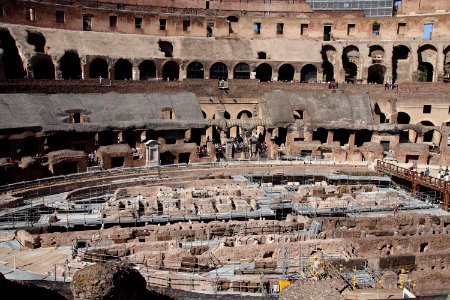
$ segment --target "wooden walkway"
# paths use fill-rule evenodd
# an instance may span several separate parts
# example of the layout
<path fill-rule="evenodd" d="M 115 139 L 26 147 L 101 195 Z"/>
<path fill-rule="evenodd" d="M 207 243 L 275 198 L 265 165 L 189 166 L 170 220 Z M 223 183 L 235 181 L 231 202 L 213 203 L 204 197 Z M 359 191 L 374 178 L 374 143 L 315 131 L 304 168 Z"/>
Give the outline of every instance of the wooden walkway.
<path fill-rule="evenodd" d="M 411 181 L 413 193 L 419 192 L 420 185 L 421 186 L 427 187 L 442 193 L 442 204 L 441 208 L 445 211 L 449 211 L 450 193 L 450 184 L 441 179 L 429 176 L 424 175 L 417 172 L 413 172 L 406 168 L 400 167 L 396 165 L 382 161 L 378 161 L 376 167 L 377 171 L 388 175 L 393 176 L 407 180 Z"/>

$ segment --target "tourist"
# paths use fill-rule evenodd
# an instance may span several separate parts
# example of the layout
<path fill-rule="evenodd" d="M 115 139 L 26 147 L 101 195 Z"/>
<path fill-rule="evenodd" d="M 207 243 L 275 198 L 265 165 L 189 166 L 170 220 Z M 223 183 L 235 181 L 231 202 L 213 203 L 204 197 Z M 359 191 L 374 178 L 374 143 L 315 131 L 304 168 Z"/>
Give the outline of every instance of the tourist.
<path fill-rule="evenodd" d="M 99 85 L 102 86 L 103 84 L 103 80 L 102 76 L 99 76 Z"/>
<path fill-rule="evenodd" d="M 425 176 L 430 176 L 430 171 L 429 167 L 426 167 L 425 172 L 424 171 Z"/>

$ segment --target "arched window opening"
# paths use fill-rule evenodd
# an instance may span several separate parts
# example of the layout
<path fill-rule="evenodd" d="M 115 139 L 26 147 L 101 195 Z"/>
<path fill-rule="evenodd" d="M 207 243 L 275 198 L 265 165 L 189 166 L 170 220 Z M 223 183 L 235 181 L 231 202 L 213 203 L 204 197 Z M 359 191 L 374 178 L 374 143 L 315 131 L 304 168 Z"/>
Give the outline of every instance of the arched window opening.
<path fill-rule="evenodd" d="M 91 62 L 89 66 L 89 78 L 99 78 L 100 76 L 104 78 L 108 78 L 108 64 L 105 59 L 99 58 L 97 58 L 92 61 Z"/>
<path fill-rule="evenodd" d="M 421 62 L 418 67 L 418 81 L 421 82 L 432 82 L 433 80 L 433 69 L 434 69 L 432 64 L 427 62 Z"/>
<path fill-rule="evenodd" d="M 156 66 L 154 62 L 150 60 L 144 60 L 139 66 L 139 72 L 140 80 L 148 80 L 152 78 L 156 78 Z"/>
<path fill-rule="evenodd" d="M 228 79 L 228 71 L 227 67 L 224 63 L 218 62 L 212 65 L 210 69 L 210 78 L 213 79 Z"/>
<path fill-rule="evenodd" d="M 268 82 L 272 80 L 272 68 L 269 64 L 263 63 L 264 64 L 260 64 L 256 69 L 256 79 L 258 79 L 262 82 Z"/>
<path fill-rule="evenodd" d="M 295 70 L 295 68 L 290 64 L 284 64 L 279 68 L 278 75 L 278 80 L 281 81 L 286 81 L 288 82 L 293 81 Z"/>
<path fill-rule="evenodd" d="M 204 77 L 204 69 L 203 65 L 199 62 L 195 61 L 195 62 L 190 63 L 187 68 L 187 78 L 194 78 L 203 79 Z"/>
<path fill-rule="evenodd" d="M 323 70 L 323 77 L 322 75 L 323 80 L 327 82 L 332 82 L 330 81 L 334 80 L 334 66 L 329 62 L 323 62 L 322 66 Z"/>
<path fill-rule="evenodd" d="M 384 80 L 386 68 L 385 66 L 379 64 L 375 64 L 375 65 L 370 66 L 368 70 L 368 83 L 384 84 Z"/>
<path fill-rule="evenodd" d="M 15 79 L 20 79 L 24 78 L 25 74 L 22 61 L 19 55 L 17 46 L 14 39 L 11 35 L 8 30 L 2 29 L 4 30 L 0 30 L 0 50 L 3 50 L 0 56 L 1 61 L 3 69 L 1 69 L 0 78 Z"/>
<path fill-rule="evenodd" d="M 115 63 L 114 68 L 114 79 L 117 80 L 131 80 L 132 78 L 132 63 L 129 61 L 125 59 L 120 59 Z"/>
<path fill-rule="evenodd" d="M 61 57 L 60 62 L 60 69 L 62 73 L 62 78 L 66 80 L 69 79 L 81 79 L 81 63 L 80 59 L 78 55 L 75 51 L 66 51 L 64 55 Z"/>
<path fill-rule="evenodd" d="M 372 59 L 372 63 L 382 63 L 384 58 L 384 50 L 381 46 L 377 45 L 374 45 L 369 47 L 369 57 L 373 58 Z"/>
<path fill-rule="evenodd" d="M 39 53 L 43 53 L 45 52 L 45 48 L 46 40 L 43 34 L 36 32 L 28 32 L 27 37 L 27 43 L 34 46 L 35 48 L 35 52 Z"/>
<path fill-rule="evenodd" d="M 229 29 L 229 34 L 235 33 L 234 32 L 233 27 L 233 23 L 237 23 L 239 19 L 238 18 L 237 16 L 228 16 L 227 19 L 227 21 Z"/>
<path fill-rule="evenodd" d="M 31 62 L 32 70 L 33 68 L 34 79 L 55 79 L 55 68 L 50 56 L 43 54 L 38 54 L 32 58 Z"/>
<path fill-rule="evenodd" d="M 233 78 L 236 79 L 250 79 L 250 68 L 248 64 L 244 63 L 240 63 L 235 66 L 234 71 Z"/>
<path fill-rule="evenodd" d="M 313 140 L 316 141 L 318 140 L 319 141 L 323 144 L 327 142 L 328 134 L 328 130 L 327 130 L 323 128 L 318 128 L 313 131 Z"/>
<path fill-rule="evenodd" d="M 179 65 L 174 61 L 170 61 L 166 63 L 165 63 L 163 67 L 163 79 L 166 80 L 178 80 L 179 78 Z"/>
<path fill-rule="evenodd" d="M 305 83 L 312 82 L 316 82 L 317 80 L 317 69 L 314 65 L 310 64 L 306 65 L 301 69 L 301 82 Z"/>
<path fill-rule="evenodd" d="M 344 48 L 342 56 L 343 67 L 345 71 L 345 81 L 349 83 L 356 83 L 358 75 L 358 69 L 357 65 L 360 60 L 360 56 L 359 49 L 355 46 L 351 45 Z"/>
<path fill-rule="evenodd" d="M 246 110 L 239 112 L 237 116 L 237 119 L 251 119 L 252 117 L 252 113 Z"/>

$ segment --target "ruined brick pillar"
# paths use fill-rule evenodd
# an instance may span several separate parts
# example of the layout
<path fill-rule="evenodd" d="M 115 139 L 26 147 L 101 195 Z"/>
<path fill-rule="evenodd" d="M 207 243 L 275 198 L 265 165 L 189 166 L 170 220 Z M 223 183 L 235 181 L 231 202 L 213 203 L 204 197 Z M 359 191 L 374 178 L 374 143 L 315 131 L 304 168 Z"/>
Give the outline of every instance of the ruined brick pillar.
<path fill-rule="evenodd" d="M 424 137 L 425 136 L 421 133 L 419 134 L 417 134 L 416 141 L 416 143 L 420 144 L 423 143 Z"/>
<path fill-rule="evenodd" d="M 348 143 L 350 151 L 351 149 L 352 151 L 355 147 L 355 132 L 351 132 L 353 133 L 350 133 Z"/>
<path fill-rule="evenodd" d="M 140 71 L 138 67 L 133 66 L 132 71 L 132 80 L 139 80 L 140 78 Z"/>
<path fill-rule="evenodd" d="M 333 142 L 334 136 L 334 132 L 330 130 L 328 132 L 326 144 L 330 144 Z"/>
<path fill-rule="evenodd" d="M 436 69 L 434 73 L 434 81 L 438 82 L 442 82 L 444 77 L 444 65 L 445 59 L 444 48 L 442 44 L 437 46 L 437 56 Z"/>

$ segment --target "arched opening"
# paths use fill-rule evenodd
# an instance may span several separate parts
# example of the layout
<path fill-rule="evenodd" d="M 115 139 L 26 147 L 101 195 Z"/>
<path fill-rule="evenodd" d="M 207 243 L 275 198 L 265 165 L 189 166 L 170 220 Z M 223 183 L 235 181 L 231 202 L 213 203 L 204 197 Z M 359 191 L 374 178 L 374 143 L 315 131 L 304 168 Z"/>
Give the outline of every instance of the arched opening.
<path fill-rule="evenodd" d="M 244 63 L 240 63 L 235 66 L 233 76 L 234 79 L 250 79 L 250 68 L 248 64 Z"/>
<path fill-rule="evenodd" d="M 329 62 L 323 62 L 322 66 L 323 70 L 323 80 L 327 82 L 332 82 L 330 81 L 334 80 L 334 66 Z"/>
<path fill-rule="evenodd" d="M 18 52 L 18 48 L 17 47 L 14 39 L 8 31 L 3 29 L 4 30 L 0 30 L 0 50 L 3 50 L 0 57 L 1 59 L 3 69 L 2 69 L 0 74 L 0 78 L 15 79 L 22 78 L 25 76 L 25 72 L 23 68 L 23 64 Z"/>
<path fill-rule="evenodd" d="M 252 118 L 252 114 L 251 112 L 247 110 L 242 110 L 244 111 L 239 112 L 237 116 L 237 119 L 250 119 Z"/>
<path fill-rule="evenodd" d="M 301 70 L 301 82 L 305 83 L 312 82 L 316 82 L 317 80 L 317 69 L 314 65 L 310 64 L 306 64 L 308 65 L 303 66 Z"/>
<path fill-rule="evenodd" d="M 398 112 L 397 117 L 397 124 L 409 124 L 411 119 L 411 118 L 408 113 L 402 112 Z"/>
<path fill-rule="evenodd" d="M 28 32 L 27 37 L 27 43 L 34 46 L 35 48 L 35 52 L 39 53 L 43 53 L 45 52 L 45 48 L 46 40 L 43 34 L 36 32 Z"/>
<path fill-rule="evenodd" d="M 360 57 L 359 49 L 355 46 L 351 45 L 352 46 L 345 47 L 343 51 L 342 57 L 343 67 L 345 71 L 345 81 L 348 83 L 356 83 L 358 76 L 358 69 L 357 64 L 359 63 Z"/>
<path fill-rule="evenodd" d="M 228 79 L 228 71 L 227 67 L 224 63 L 218 62 L 212 65 L 210 69 L 210 79 Z"/>
<path fill-rule="evenodd" d="M 206 33 L 207 37 L 212 37 L 213 35 L 213 30 L 211 26 L 209 24 L 206 29 Z"/>
<path fill-rule="evenodd" d="M 229 112 L 225 111 L 224 112 L 224 119 L 231 119 L 231 116 Z"/>
<path fill-rule="evenodd" d="M 349 62 L 345 64 L 345 82 L 350 83 L 356 83 L 357 75 L 357 68 L 356 64 Z"/>
<path fill-rule="evenodd" d="M 131 80 L 132 78 L 132 63 L 128 60 L 124 59 L 120 59 L 115 63 L 114 68 L 114 79 L 117 80 Z"/>
<path fill-rule="evenodd" d="M 372 59 L 372 63 L 381 63 L 383 62 L 384 54 L 384 48 L 378 45 L 374 45 L 369 47 L 369 57 L 373 58 Z"/>
<path fill-rule="evenodd" d="M 165 63 L 163 67 L 163 79 L 166 80 L 178 80 L 179 78 L 179 65 L 174 61 L 170 61 L 166 63 Z"/>
<path fill-rule="evenodd" d="M 39 153 L 39 140 L 34 137 L 30 136 L 20 140 L 19 145 L 20 149 L 20 153 L 18 153 L 21 157 L 30 156 L 34 156 Z"/>
<path fill-rule="evenodd" d="M 187 66 L 187 78 L 196 78 L 203 79 L 204 77 L 204 69 L 203 65 L 199 62 L 196 61 L 191 63 Z"/>
<path fill-rule="evenodd" d="M 403 45 L 398 45 L 393 48 L 392 63 L 392 82 L 408 81 L 409 75 L 410 66 L 409 61 L 409 48 Z"/>
<path fill-rule="evenodd" d="M 173 55 L 173 46 L 171 42 L 159 40 L 158 43 L 160 51 L 164 53 L 165 55 L 165 57 L 172 57 Z"/>
<path fill-rule="evenodd" d="M 327 142 L 328 134 L 328 130 L 323 128 L 318 128 L 313 131 L 313 140 L 317 141 L 317 140 L 324 144 Z"/>
<path fill-rule="evenodd" d="M 269 64 L 263 63 L 258 66 L 255 71 L 256 71 L 256 79 L 258 79 L 262 82 L 268 82 L 272 80 L 272 68 Z"/>
<path fill-rule="evenodd" d="M 368 83 L 384 84 L 384 80 L 386 68 L 384 65 L 379 64 L 375 64 L 375 65 L 370 66 L 368 70 Z"/>
<path fill-rule="evenodd" d="M 31 65 L 33 70 L 34 78 L 35 79 L 55 79 L 55 68 L 50 56 L 43 54 L 38 54 L 32 58 L 31 61 Z"/>
<path fill-rule="evenodd" d="M 411 117 L 407 113 L 403 112 L 398 112 L 397 117 L 397 124 L 410 124 Z M 401 143 L 404 143 L 409 142 L 409 130 L 405 130 L 401 132 L 400 131 L 400 136 L 399 138 Z"/>
<path fill-rule="evenodd" d="M 293 114 L 294 119 L 304 119 L 304 111 L 302 110 L 295 110 L 294 109 Z"/>
<path fill-rule="evenodd" d="M 433 138 L 434 136 L 435 130 L 430 130 L 426 132 L 425 131 L 423 138 L 423 142 L 433 142 Z M 434 124 L 432 122 L 428 121 L 421 121 L 421 124 L 425 126 L 434 126 Z"/>
<path fill-rule="evenodd" d="M 288 82 L 293 81 L 295 70 L 295 68 L 290 64 L 284 64 L 279 68 L 278 73 L 278 80 L 281 81 L 286 81 Z"/>
<path fill-rule="evenodd" d="M 99 78 L 100 76 L 104 78 L 108 78 L 108 64 L 105 59 L 99 58 L 97 58 L 90 62 L 89 67 L 89 78 Z"/>
<path fill-rule="evenodd" d="M 140 80 L 147 80 L 152 78 L 156 78 L 156 66 L 153 60 L 144 60 L 144 61 L 140 63 L 139 68 Z"/>
<path fill-rule="evenodd" d="M 75 51 L 66 51 L 64 55 L 61 57 L 60 62 L 60 69 L 62 73 L 62 78 L 66 80 L 69 79 L 81 79 L 81 63 L 80 59 L 78 55 Z"/>
<path fill-rule="evenodd" d="M 207 115 L 202 109 L 202 114 L 204 119 L 207 119 Z"/>
<path fill-rule="evenodd" d="M 427 62 L 420 62 L 418 68 L 418 81 L 421 82 L 432 82 L 433 80 L 433 66 L 431 63 Z"/>
<path fill-rule="evenodd" d="M 333 46 L 327 45 L 323 45 L 321 53 L 323 62 L 322 65 L 323 72 L 322 76 L 322 80 L 327 82 L 331 82 L 334 78 L 334 65 L 336 57 L 336 50 Z"/>

